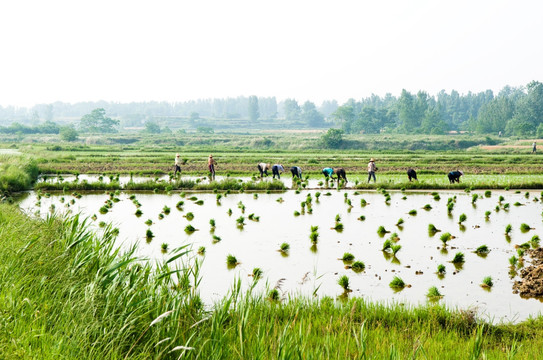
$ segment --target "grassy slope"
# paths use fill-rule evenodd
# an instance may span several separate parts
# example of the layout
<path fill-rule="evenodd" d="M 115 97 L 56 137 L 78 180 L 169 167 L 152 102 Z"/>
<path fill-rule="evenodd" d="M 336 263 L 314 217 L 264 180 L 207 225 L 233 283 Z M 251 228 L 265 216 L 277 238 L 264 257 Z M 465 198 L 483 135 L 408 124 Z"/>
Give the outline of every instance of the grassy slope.
<path fill-rule="evenodd" d="M 188 358 L 214 359 L 225 358 L 270 359 L 283 358 L 304 359 L 385 358 L 418 358 L 445 359 L 468 358 L 480 350 L 485 353 L 487 359 L 501 359 L 519 349 L 516 359 L 537 359 L 543 344 L 542 318 L 517 325 L 488 325 L 481 327 L 468 312 L 449 312 L 437 306 L 410 309 L 398 305 L 388 308 L 356 298 L 347 301 L 290 299 L 281 303 L 274 303 L 258 296 L 242 296 L 235 290 L 221 302 L 214 304 L 211 312 L 204 311 L 194 288 L 198 270 L 181 248 L 170 256 L 186 260 L 187 270 L 178 272 L 179 282 L 171 282 L 171 269 L 164 265 L 150 266 L 145 263 L 136 263 L 130 254 L 118 254 L 112 247 L 114 237 L 109 230 L 99 238 L 86 231 L 83 223 L 77 218 L 40 220 L 28 218 L 12 206 L 0 205 L 0 240 L 5 250 L 0 253 L 0 358 L 80 359 L 163 358 L 176 358 L 185 350 Z M 151 323 L 168 311 L 174 311 L 159 322 Z M 174 349 L 178 346 L 186 346 L 192 350 Z"/>

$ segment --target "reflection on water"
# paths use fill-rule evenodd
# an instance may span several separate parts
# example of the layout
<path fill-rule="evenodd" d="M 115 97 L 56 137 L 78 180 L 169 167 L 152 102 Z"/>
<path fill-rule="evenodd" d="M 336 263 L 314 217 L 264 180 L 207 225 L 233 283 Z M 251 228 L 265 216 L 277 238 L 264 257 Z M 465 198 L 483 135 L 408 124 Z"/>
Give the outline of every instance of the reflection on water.
<path fill-rule="evenodd" d="M 79 200 L 68 194 L 55 194 L 38 200 L 35 192 L 20 201 L 20 207 L 29 213 L 39 212 L 44 217 L 53 206 L 58 211 L 69 211 L 96 218 L 92 223 L 99 232 L 99 222 L 110 222 L 120 229 L 119 243 L 124 249 L 138 243 L 140 254 L 155 262 L 169 257 L 162 252 L 162 244 L 166 244 L 169 252 L 182 245 L 192 244 L 195 258 L 203 259 L 200 290 L 203 299 L 209 303 L 227 294 L 235 279 L 240 278 L 246 288 L 251 284 L 253 269 L 260 268 L 264 272 L 256 290 L 264 292 L 267 284 L 271 289 L 279 280 L 281 295 L 328 296 L 345 298 L 359 296 L 375 301 L 408 303 L 415 305 L 427 303 L 428 289 L 434 285 L 444 297 L 439 301 L 452 308 L 475 309 L 489 320 L 518 321 L 539 313 L 543 308 L 539 300 L 523 299 L 512 293 L 512 276 L 516 276 L 516 269 L 510 267 L 509 258 L 517 253 L 514 246 L 528 241 L 535 235 L 543 236 L 539 203 L 510 192 L 495 192 L 489 197 L 479 197 L 476 207 L 472 206 L 472 195 L 461 192 L 440 192 L 438 198 L 428 192 L 390 192 L 389 199 L 377 192 L 329 191 L 330 195 L 317 198 L 315 190 L 302 190 L 298 195 L 294 191 L 278 194 L 223 194 L 219 202 L 215 193 L 191 193 L 192 201 L 177 194 L 135 194 L 135 199 L 141 206 L 137 207 L 128 193 L 120 193 L 104 215 L 99 210 L 111 197 L 107 194 L 85 194 Z M 347 252 L 354 254 L 356 260 L 365 263 L 365 270 L 357 273 L 337 259 Z M 399 239 L 395 244 L 401 245 L 396 254 L 382 251 L 384 243 L 396 232 Z M 412 286 L 395 293 L 389 285 L 395 275 Z M 454 236 L 444 247 L 439 235 L 428 231 L 429 224 Z M 507 211 L 496 211 L 499 196 L 505 197 L 504 203 L 522 202 L 524 206 L 512 207 Z M 308 194 L 312 196 L 311 213 L 293 215 L 307 199 Z M 351 293 L 345 294 L 337 282 L 342 275 L 348 275 Z M 479 285 L 486 276 L 491 276 L 495 285 L 487 292 Z M 234 255 L 239 264 L 228 270 L 226 259 L 229 254 Z M 490 251 L 486 257 L 479 256 L 474 250 L 486 244 Z M 449 217 L 446 199 L 455 195 L 456 203 Z M 464 253 L 464 262 L 456 265 L 451 262 L 457 252 Z M 429 203 L 433 209 L 409 216 L 409 211 L 422 208 Z M 312 226 L 318 226 L 316 243 L 312 243 L 310 236 Z M 338 214 L 344 227 L 341 232 L 334 230 Z M 459 230 L 458 218 L 464 212 L 468 217 Z M 522 222 L 534 228 L 524 233 L 519 230 Z M 439 264 L 446 266 L 445 274 L 438 276 L 436 272 Z M 278 251 L 283 243 L 290 244 L 288 254 Z M 503 233 L 507 224 L 513 224 L 508 238 Z M 205 246 L 205 256 L 196 255 L 196 250 Z M 393 233 L 377 234 L 379 226 Z M 188 224 L 198 231 L 185 232 Z M 259 221 L 248 221 L 251 213 Z M 151 230 L 154 237 L 146 237 L 147 230 Z M 190 211 L 194 218 L 185 217 Z M 165 214 L 165 207 L 172 211 Z M 534 192 L 530 198 L 540 195 Z M 136 217 L 138 208 L 142 214 Z"/>

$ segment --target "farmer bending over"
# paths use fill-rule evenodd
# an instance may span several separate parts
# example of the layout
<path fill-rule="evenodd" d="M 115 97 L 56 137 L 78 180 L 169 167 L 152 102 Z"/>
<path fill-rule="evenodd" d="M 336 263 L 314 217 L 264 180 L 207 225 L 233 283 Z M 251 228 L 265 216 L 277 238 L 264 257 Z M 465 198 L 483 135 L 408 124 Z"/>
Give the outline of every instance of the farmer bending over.
<path fill-rule="evenodd" d="M 280 164 L 274 164 L 272 168 L 273 179 L 275 179 L 275 176 L 277 176 L 279 180 L 280 178 L 280 173 L 284 172 L 284 167 Z"/>
<path fill-rule="evenodd" d="M 260 175 L 261 179 L 264 175 L 268 176 L 268 174 L 267 172 L 270 168 L 270 164 L 263 163 L 259 163 L 257 166 L 258 169 L 260 173 Z"/>

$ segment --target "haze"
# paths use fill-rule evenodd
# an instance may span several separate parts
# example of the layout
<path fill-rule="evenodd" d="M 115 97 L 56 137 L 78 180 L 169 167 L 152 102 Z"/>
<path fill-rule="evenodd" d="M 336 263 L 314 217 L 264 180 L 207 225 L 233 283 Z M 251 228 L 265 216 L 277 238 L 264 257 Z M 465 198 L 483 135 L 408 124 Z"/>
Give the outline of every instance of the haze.
<path fill-rule="evenodd" d="M 3 2 L 0 6 L 0 33 L 2 53 L 0 60 L 0 105 L 31 106 L 38 103 L 93 101 L 101 100 L 121 102 L 157 100 L 175 102 L 203 98 L 218 98 L 254 95 L 319 102 L 326 99 L 337 99 L 340 103 L 350 98 L 359 99 L 375 93 L 399 95 L 402 89 L 413 92 L 424 90 L 431 94 L 454 89 L 462 93 L 501 89 L 504 85 L 521 86 L 533 80 L 543 81 L 543 47 L 539 44 L 543 30 L 543 3 L 536 1 L 335 1 L 91 1 L 36 1 Z"/>

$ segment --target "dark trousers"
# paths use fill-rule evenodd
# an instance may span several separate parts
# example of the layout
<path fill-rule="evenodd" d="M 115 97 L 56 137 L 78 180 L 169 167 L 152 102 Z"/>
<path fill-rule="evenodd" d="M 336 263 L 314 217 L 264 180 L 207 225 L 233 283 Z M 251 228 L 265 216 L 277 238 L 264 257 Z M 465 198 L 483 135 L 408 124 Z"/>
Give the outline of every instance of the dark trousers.
<path fill-rule="evenodd" d="M 375 172 L 371 171 L 369 172 L 368 173 L 368 184 L 373 176 L 374 183 L 375 182 L 376 182 Z"/>

